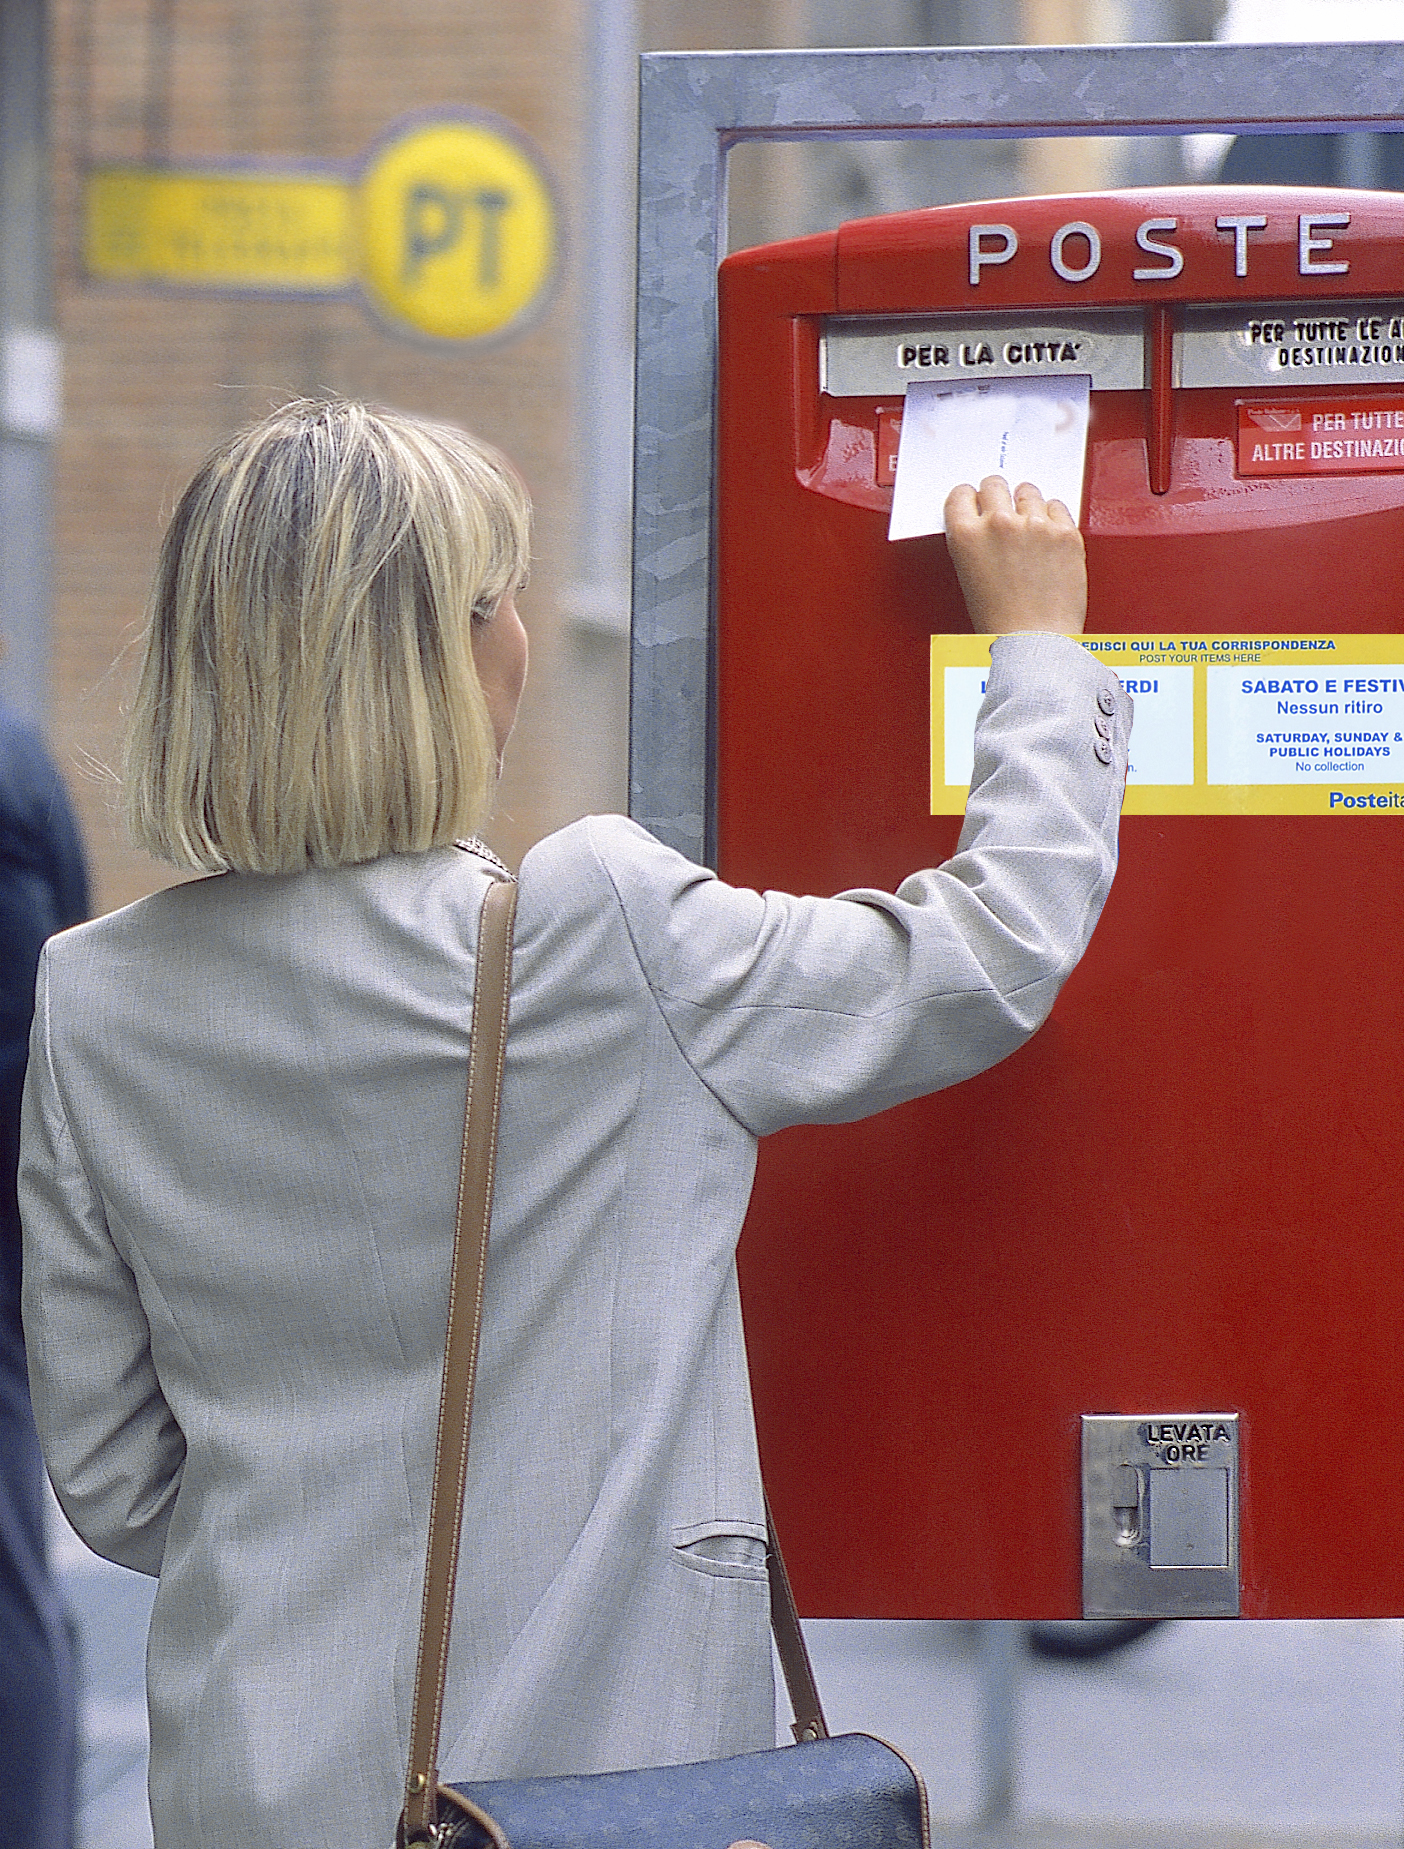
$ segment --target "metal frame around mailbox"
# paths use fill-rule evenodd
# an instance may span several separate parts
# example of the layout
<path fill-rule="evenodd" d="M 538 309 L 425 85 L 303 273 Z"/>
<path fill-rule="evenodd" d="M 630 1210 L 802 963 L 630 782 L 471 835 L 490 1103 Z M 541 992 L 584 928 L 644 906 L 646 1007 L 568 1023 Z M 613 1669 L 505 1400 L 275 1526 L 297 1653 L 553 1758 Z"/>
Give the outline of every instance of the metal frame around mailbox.
<path fill-rule="evenodd" d="M 750 140 L 977 138 L 1137 133 L 1359 131 L 1404 127 L 1404 44 L 1258 45 L 1197 44 L 648 54 L 641 57 L 630 783 L 630 813 L 692 859 L 711 861 L 714 854 L 712 767 L 712 555 L 717 266 L 725 250 L 727 156 L 734 145 Z"/>

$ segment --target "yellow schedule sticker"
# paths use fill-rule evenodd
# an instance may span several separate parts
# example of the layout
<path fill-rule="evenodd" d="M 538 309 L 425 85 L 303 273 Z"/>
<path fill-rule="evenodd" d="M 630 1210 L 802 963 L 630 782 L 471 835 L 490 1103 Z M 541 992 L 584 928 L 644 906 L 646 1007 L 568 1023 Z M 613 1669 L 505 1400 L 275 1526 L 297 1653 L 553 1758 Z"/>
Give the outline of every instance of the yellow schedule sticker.
<path fill-rule="evenodd" d="M 217 292 L 363 298 L 396 329 L 456 343 L 508 334 L 528 323 L 548 295 L 558 267 L 559 219 L 551 186 L 537 155 L 509 124 L 486 116 L 453 114 L 412 120 L 391 131 L 363 163 L 314 167 L 229 165 L 182 169 L 128 165 L 95 168 L 85 177 L 83 255 L 88 273 L 100 279 Z"/>
<path fill-rule="evenodd" d="M 550 188 L 527 148 L 505 126 L 469 118 L 434 121 L 415 126 L 387 142 L 367 165 L 357 201 L 361 281 L 381 314 L 419 332 L 454 341 L 502 334 L 527 317 L 551 285 L 557 258 L 557 215 Z"/>
<path fill-rule="evenodd" d="M 1081 644 L 1117 672 L 1135 702 L 1125 809 L 1127 814 L 1404 814 L 1404 636 L 1340 634 L 1266 636 L 1244 634 L 1086 636 Z M 989 671 L 989 638 L 940 635 L 931 637 L 931 813 L 961 813 L 972 775 L 974 726 Z"/>

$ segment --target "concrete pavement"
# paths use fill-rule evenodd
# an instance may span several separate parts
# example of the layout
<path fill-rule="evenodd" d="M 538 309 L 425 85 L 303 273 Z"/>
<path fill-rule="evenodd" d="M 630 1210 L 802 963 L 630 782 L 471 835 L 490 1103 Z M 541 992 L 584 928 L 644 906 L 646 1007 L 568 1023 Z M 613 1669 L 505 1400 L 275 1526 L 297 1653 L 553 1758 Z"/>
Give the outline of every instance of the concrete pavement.
<path fill-rule="evenodd" d="M 1394 1620 L 1294 1623 L 1185 1623 L 1163 1626 L 1124 1652 L 1084 1664 L 1020 1657 L 1016 1695 L 1017 1774 L 1012 1817 L 983 1833 L 959 1824 L 979 1810 L 982 1689 L 976 1627 L 937 1624 L 809 1625 L 805 1627 L 832 1729 L 863 1728 L 900 1744 L 922 1771 L 945 1844 L 995 1849 L 1248 1849 L 1397 1849 L 1404 1840 L 1404 1625 Z"/>

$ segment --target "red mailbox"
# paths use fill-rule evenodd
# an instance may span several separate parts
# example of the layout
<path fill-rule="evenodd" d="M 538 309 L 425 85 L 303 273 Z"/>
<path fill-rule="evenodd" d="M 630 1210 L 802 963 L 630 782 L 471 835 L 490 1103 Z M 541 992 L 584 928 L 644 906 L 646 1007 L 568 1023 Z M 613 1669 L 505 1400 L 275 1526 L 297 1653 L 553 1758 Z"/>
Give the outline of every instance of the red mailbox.
<path fill-rule="evenodd" d="M 1404 1293 L 1404 988 L 1399 971 L 1404 872 L 1404 198 L 1362 192 L 1208 188 L 989 202 L 903 214 L 733 256 L 721 268 L 716 794 L 719 870 L 732 882 L 822 893 L 895 881 L 953 850 L 981 664 L 941 537 L 888 542 L 894 458 L 909 383 L 1087 374 L 1091 401 L 1084 507 L 1090 586 L 1088 641 L 1137 692 L 1120 874 L 1090 951 L 1034 1042 L 981 1079 L 855 1127 L 792 1131 L 766 1141 L 741 1255 L 766 1475 L 804 1611 L 823 1616 L 1067 1617 L 1118 1609 L 1315 1616 L 1404 1613 L 1404 1476 L 1392 1466 Z"/>

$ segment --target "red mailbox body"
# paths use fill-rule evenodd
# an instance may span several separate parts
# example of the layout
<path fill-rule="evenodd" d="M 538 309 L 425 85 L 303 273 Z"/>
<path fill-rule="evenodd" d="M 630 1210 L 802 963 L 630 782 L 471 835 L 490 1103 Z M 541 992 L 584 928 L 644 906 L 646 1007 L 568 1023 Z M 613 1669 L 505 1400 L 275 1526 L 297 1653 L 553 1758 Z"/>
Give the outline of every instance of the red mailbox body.
<path fill-rule="evenodd" d="M 742 1252 L 742 1278 L 766 1475 L 803 1610 L 817 1616 L 1074 1617 L 1081 1612 L 1079 1431 L 1082 1414 L 1239 1413 L 1242 1612 L 1254 1616 L 1404 1614 L 1404 1473 L 1394 1467 L 1404 1282 L 1404 983 L 1400 979 L 1404 780 L 1397 746 L 1340 743 L 1394 716 L 1282 717 L 1282 737 L 1321 734 L 1323 750 L 1386 753 L 1374 782 L 1325 771 L 1257 789 L 1215 781 L 1213 694 L 1191 785 L 1129 799 L 1118 880 L 1089 953 L 1034 1042 L 979 1080 L 856 1126 L 792 1131 L 766 1141 Z M 728 881 L 820 893 L 895 881 L 953 851 L 959 816 L 934 812 L 931 636 L 969 632 L 943 538 L 887 542 L 892 450 L 907 380 L 1092 371 L 1085 508 L 1092 640 L 1137 639 L 1131 660 L 1227 669 L 1223 699 L 1269 701 L 1349 677 L 1350 647 L 1318 639 L 1361 637 L 1354 660 L 1394 662 L 1404 613 L 1404 445 L 1404 198 L 1391 195 L 1213 188 L 937 207 L 733 256 L 722 266 L 716 716 L 718 866 Z"/>

